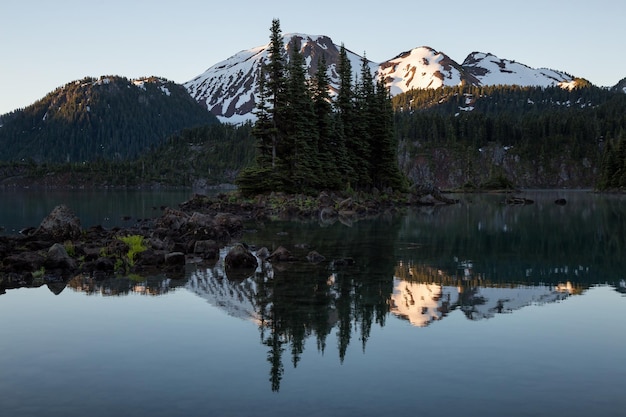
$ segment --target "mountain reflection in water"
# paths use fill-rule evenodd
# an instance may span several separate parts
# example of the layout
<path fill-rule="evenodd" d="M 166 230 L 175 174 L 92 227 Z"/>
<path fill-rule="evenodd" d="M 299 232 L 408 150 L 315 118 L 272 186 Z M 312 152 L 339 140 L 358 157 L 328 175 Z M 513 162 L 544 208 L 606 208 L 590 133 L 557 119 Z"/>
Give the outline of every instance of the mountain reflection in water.
<path fill-rule="evenodd" d="M 284 371 L 284 356 L 288 350 L 292 364 L 295 368 L 303 355 L 306 338 L 315 337 L 317 349 L 323 354 L 326 349 L 326 339 L 334 329 L 338 332 L 338 356 L 342 363 L 355 330 L 364 351 L 373 324 L 384 326 L 389 314 L 407 320 L 414 326 L 423 327 L 443 319 L 455 310 L 460 310 L 468 320 L 490 319 L 498 314 L 512 313 L 527 306 L 559 302 L 573 295 L 579 295 L 592 285 L 567 282 L 555 284 L 524 285 L 512 283 L 494 283 L 485 278 L 475 279 L 465 271 L 456 277 L 427 265 L 408 265 L 401 261 L 396 264 L 394 273 L 387 275 L 368 275 L 368 279 L 362 279 L 361 271 L 348 268 L 333 270 L 327 265 L 292 264 L 275 266 L 259 259 L 259 266 L 252 276 L 242 279 L 230 279 L 224 269 L 223 258 L 212 267 L 203 267 L 190 271 L 186 280 L 174 280 L 161 276 L 142 281 L 120 278 L 98 282 L 88 277 L 78 276 L 68 283 L 74 291 L 105 296 L 117 296 L 134 293 L 151 296 L 162 295 L 182 287 L 234 317 L 255 323 L 260 331 L 260 342 L 267 347 L 272 391 L 279 391 Z M 623 281 L 615 285 L 616 290 L 623 291 L 625 285 Z"/>
<path fill-rule="evenodd" d="M 278 392 L 284 373 L 284 361 L 289 359 L 295 368 L 302 357 L 307 339 L 312 339 L 321 354 L 327 351 L 327 338 L 334 332 L 339 360 L 343 363 L 350 343 L 359 343 L 365 351 L 373 325 L 384 327 L 389 317 L 397 317 L 417 327 L 431 326 L 458 310 L 470 321 L 490 319 L 500 314 L 510 314 L 528 307 L 560 302 L 570 297 L 583 294 L 596 284 L 607 284 L 620 292 L 626 292 L 623 274 L 626 232 L 619 200 L 573 199 L 566 207 L 556 206 L 550 197 L 536 199 L 534 206 L 506 207 L 493 196 L 474 196 L 472 202 L 444 208 L 419 210 L 403 216 L 388 216 L 360 222 L 351 227 L 338 223 L 321 227 L 316 223 L 275 222 L 251 224 L 251 232 L 243 238 L 253 249 L 287 247 L 301 261 L 275 264 L 259 261 L 259 267 L 248 276 L 229 277 L 223 266 L 224 250 L 217 264 L 210 266 L 190 266 L 184 276 L 131 277 L 100 281 L 79 275 L 67 284 L 76 291 L 107 296 L 130 294 L 161 295 L 182 287 L 232 316 L 255 323 L 259 330 L 259 342 L 266 347 L 271 389 Z M 312 249 L 324 255 L 327 261 L 317 264 L 307 263 L 305 256 Z M 332 259 L 355 258 L 355 265 L 341 266 Z"/>

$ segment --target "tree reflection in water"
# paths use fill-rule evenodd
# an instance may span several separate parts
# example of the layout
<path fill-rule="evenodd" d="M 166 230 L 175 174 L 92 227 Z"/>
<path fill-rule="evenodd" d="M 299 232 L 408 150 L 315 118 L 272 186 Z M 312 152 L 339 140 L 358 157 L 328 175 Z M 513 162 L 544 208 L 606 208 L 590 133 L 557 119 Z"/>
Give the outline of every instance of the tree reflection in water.
<path fill-rule="evenodd" d="M 515 311 L 526 306 L 556 302 L 585 291 L 597 283 L 608 283 L 621 292 L 626 292 L 622 268 L 626 259 L 626 224 L 620 221 L 625 210 L 614 201 L 586 200 L 580 205 L 571 203 L 564 207 L 536 199 L 535 206 L 511 207 L 474 197 L 475 201 L 470 204 L 358 222 L 352 228 L 339 223 L 322 227 L 315 223 L 273 222 L 251 225 L 257 230 L 244 236 L 251 248 L 267 247 L 271 251 L 280 246 L 286 246 L 299 261 L 286 263 L 262 263 L 251 276 L 228 277 L 220 262 L 210 268 L 202 267 L 189 271 L 184 281 L 164 276 L 142 281 L 129 279 L 99 282 L 81 276 L 68 284 L 76 290 L 107 295 L 120 295 L 129 293 L 162 294 L 182 285 L 233 316 L 254 321 L 259 328 L 261 344 L 266 345 L 272 391 L 278 391 L 284 374 L 286 353 L 294 367 L 298 367 L 308 338 L 315 338 L 317 350 L 327 352 L 327 338 L 335 328 L 339 361 L 344 362 L 349 345 L 356 336 L 364 351 L 373 325 L 383 326 L 391 313 L 421 328 L 443 319 L 456 310 L 471 320 L 480 320 Z M 326 261 L 316 264 L 305 261 L 308 250 L 315 250 L 326 257 Z M 332 261 L 353 258 L 353 266 Z"/>

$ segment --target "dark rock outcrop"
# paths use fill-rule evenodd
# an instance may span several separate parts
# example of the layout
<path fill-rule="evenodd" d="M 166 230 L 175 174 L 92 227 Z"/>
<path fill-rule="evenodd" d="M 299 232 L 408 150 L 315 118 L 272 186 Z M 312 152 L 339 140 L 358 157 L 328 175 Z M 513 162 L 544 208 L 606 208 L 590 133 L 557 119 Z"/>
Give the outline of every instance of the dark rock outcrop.
<path fill-rule="evenodd" d="M 56 241 L 61 241 L 75 239 L 79 237 L 82 231 L 79 218 L 65 205 L 59 205 L 42 221 L 39 227 L 34 233 L 48 235 Z"/>

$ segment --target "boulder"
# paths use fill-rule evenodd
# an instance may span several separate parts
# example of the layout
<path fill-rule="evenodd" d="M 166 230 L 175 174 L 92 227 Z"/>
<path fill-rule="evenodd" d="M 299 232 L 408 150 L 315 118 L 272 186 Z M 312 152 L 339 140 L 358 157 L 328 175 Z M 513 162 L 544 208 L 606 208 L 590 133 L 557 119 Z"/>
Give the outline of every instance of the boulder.
<path fill-rule="evenodd" d="M 265 247 L 261 247 L 263 248 L 258 249 L 256 253 L 259 258 L 259 259 L 263 260 L 267 259 L 270 255 L 270 254 L 269 250 Z"/>
<path fill-rule="evenodd" d="M 155 224 L 156 228 L 161 228 L 172 231 L 177 231 L 185 227 L 189 220 L 189 215 L 184 212 L 170 208 L 167 208 L 161 217 L 157 220 Z"/>
<path fill-rule="evenodd" d="M 195 242 L 193 250 L 193 253 L 200 256 L 204 259 L 211 260 L 217 260 L 219 257 L 219 246 L 216 241 L 212 240 L 200 240 Z"/>
<path fill-rule="evenodd" d="M 235 235 L 243 230 L 243 221 L 240 216 L 228 213 L 217 213 L 214 218 L 214 223 L 218 226 L 222 227 L 226 229 L 230 235 Z"/>
<path fill-rule="evenodd" d="M 211 216 L 204 214 L 196 212 L 194 212 L 189 219 L 189 225 L 195 228 L 200 227 L 212 227 L 213 225 L 213 219 Z"/>
<path fill-rule="evenodd" d="M 156 250 L 149 248 L 141 252 L 135 253 L 135 267 L 137 268 L 154 267 L 162 265 L 165 263 L 166 252 L 162 250 Z"/>
<path fill-rule="evenodd" d="M 54 243 L 49 249 L 43 266 L 47 269 L 53 269 L 74 270 L 77 268 L 77 264 L 76 260 L 69 256 L 64 246 L 59 243 Z"/>
<path fill-rule="evenodd" d="M 282 246 L 279 246 L 270 256 L 268 259 L 272 262 L 289 262 L 294 261 L 297 259 L 293 256 L 292 256 L 291 252 Z"/>
<path fill-rule="evenodd" d="M 172 252 L 165 255 L 164 260 L 166 265 L 171 267 L 174 266 L 176 267 L 185 265 L 185 254 L 181 252 Z"/>
<path fill-rule="evenodd" d="M 226 269 L 244 269 L 255 268 L 258 266 L 258 262 L 256 258 L 252 253 L 244 244 L 238 243 L 233 246 L 229 251 L 225 258 L 225 265 Z"/>
<path fill-rule="evenodd" d="M 78 217 L 65 205 L 59 205 L 42 221 L 36 233 L 49 235 L 57 241 L 69 240 L 78 238 L 82 232 L 80 221 Z"/>

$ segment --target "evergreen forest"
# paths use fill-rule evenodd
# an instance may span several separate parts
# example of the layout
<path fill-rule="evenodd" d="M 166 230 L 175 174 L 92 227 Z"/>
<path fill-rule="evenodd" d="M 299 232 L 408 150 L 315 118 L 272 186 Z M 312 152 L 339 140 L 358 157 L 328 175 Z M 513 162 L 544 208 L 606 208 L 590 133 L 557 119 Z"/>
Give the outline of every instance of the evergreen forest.
<path fill-rule="evenodd" d="M 279 20 L 271 25 L 269 61 L 262 67 L 255 123 L 237 125 L 222 124 L 189 96 L 183 86 L 155 77 L 132 81 L 122 77 L 89 78 L 66 84 L 29 107 L 0 116 L 0 186 L 7 179 L 22 177 L 36 179 L 56 177 L 66 185 L 101 186 L 207 186 L 235 182 L 245 195 L 274 191 L 314 194 L 320 190 L 339 191 L 376 191 L 405 190 L 410 185 L 430 184 L 443 188 L 485 189 L 492 183 L 509 183 L 519 187 L 596 188 L 602 190 L 623 190 L 626 186 L 626 95 L 622 90 L 600 88 L 578 78 L 573 89 L 508 86 L 462 86 L 414 90 L 391 98 L 383 82 L 374 78 L 364 57 L 361 68 L 353 68 L 342 46 L 337 69 L 341 81 L 335 95 L 331 96 L 327 62 L 319 60 L 316 75 L 308 78 L 299 44 L 283 45 Z"/>
<path fill-rule="evenodd" d="M 616 169 L 618 161 L 602 164 L 618 147 L 616 143 L 626 136 L 626 94 L 596 87 L 579 79 L 575 89 L 505 86 L 482 87 L 464 86 L 411 91 L 393 98 L 396 140 L 399 144 L 399 158 L 404 171 L 415 181 L 419 175 L 416 160 L 427 159 L 426 168 L 433 170 L 438 161 L 446 165 L 443 175 L 454 174 L 456 185 L 477 186 L 494 175 L 503 175 L 511 178 L 517 185 L 535 187 L 623 187 L 626 183 L 619 184 L 599 181 L 600 174 L 611 177 L 616 175 L 603 173 L 608 169 Z"/>
<path fill-rule="evenodd" d="M 334 101 L 330 96 L 326 61 L 318 62 L 316 75 L 309 81 L 306 76 L 304 63 L 297 37 L 293 38 L 288 61 L 283 54 L 284 47 L 279 21 L 274 19 L 271 26 L 269 62 L 261 68 L 259 88 L 260 98 L 256 111 L 257 120 L 252 132 L 257 141 L 257 151 L 254 164 L 242 171 L 236 182 L 242 193 L 249 195 L 275 191 L 290 193 L 312 194 L 320 190 L 401 190 L 407 185 L 398 165 L 393 133 L 393 112 L 389 92 L 382 82 L 373 79 L 367 60 L 363 59 L 359 79 L 353 81 L 353 72 L 345 47 L 340 48 L 338 68 L 340 84 Z"/>
<path fill-rule="evenodd" d="M 159 145 L 169 136 L 186 128 L 218 123 L 217 119 L 193 99 L 181 85 L 155 77 L 131 81 L 123 77 L 109 76 L 96 79 L 90 77 L 64 85 L 30 106 L 2 116 L 0 122 L 0 161 L 31 161 L 35 163 L 80 163 L 101 160 L 112 160 L 125 161 L 136 158 L 152 146 Z"/>

